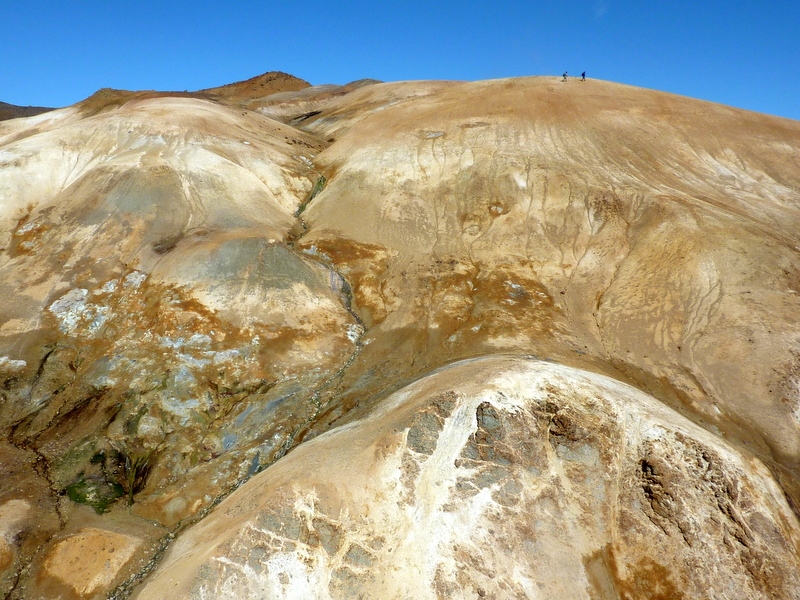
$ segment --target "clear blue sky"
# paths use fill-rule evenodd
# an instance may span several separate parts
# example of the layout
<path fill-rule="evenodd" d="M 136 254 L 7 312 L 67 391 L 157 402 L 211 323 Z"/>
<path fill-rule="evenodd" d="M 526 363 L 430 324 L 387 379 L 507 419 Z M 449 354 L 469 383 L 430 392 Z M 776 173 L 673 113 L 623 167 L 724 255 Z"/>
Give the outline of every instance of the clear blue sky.
<path fill-rule="evenodd" d="M 106 1 L 0 0 L 0 101 L 23 105 L 65 106 L 85 98 L 101 87 L 130 89 L 193 90 L 225 84 L 273 70 L 285 71 L 315 84 L 344 83 L 365 77 L 384 80 L 435 79 L 477 80 L 512 76 L 577 74 L 651 88 L 800 120 L 800 0 L 720 1 L 572 0 L 398 1 L 243 1 L 238 2 L 122 0 Z"/>

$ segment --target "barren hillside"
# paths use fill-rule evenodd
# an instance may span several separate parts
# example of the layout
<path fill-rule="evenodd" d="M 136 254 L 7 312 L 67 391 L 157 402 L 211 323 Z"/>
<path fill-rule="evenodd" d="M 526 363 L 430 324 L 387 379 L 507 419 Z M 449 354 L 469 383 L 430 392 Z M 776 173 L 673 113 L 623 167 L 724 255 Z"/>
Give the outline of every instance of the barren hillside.
<path fill-rule="evenodd" d="M 642 598 L 800 598 L 800 139 L 800 123 L 621 84 L 539 77 L 473 82 L 425 81 L 316 86 L 280 72 L 193 93 L 102 91 L 74 106 L 0 124 L 0 360 L 3 486 L 0 490 L 0 590 L 10 598 Z"/>

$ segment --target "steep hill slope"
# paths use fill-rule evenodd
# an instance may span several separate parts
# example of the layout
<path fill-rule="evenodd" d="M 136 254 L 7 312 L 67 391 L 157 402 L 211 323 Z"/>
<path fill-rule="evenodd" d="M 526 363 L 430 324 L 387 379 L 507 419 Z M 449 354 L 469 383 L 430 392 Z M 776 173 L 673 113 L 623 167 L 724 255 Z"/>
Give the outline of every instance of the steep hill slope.
<path fill-rule="evenodd" d="M 270 590 L 275 597 L 466 597 L 625 598 L 660 597 L 797 598 L 800 557 L 800 248 L 800 123 L 618 84 L 539 77 L 479 82 L 360 82 L 316 88 L 287 75 L 264 92 L 261 79 L 188 94 L 104 91 L 72 107 L 0 124 L 0 294 L 0 369 L 3 378 L 0 457 L 9 483 L 0 493 L 0 585 L 10 598 L 192 597 L 245 598 Z"/>

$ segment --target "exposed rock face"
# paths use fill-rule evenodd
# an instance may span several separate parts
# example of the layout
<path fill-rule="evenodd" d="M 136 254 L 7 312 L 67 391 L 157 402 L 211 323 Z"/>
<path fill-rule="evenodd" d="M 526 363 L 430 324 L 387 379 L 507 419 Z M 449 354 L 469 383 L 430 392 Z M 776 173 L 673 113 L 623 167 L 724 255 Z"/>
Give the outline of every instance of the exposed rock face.
<path fill-rule="evenodd" d="M 315 87 L 285 74 L 271 73 L 242 83 L 193 93 L 102 91 L 76 106 L 0 124 L 0 289 L 0 369 L 3 382 L 0 458 L 10 484 L 0 491 L 0 585 L 9 598 L 121 598 L 135 589 L 139 597 L 294 597 L 797 598 L 800 488 L 800 266 L 795 234 L 800 226 L 800 123 L 615 84 L 532 78 L 472 83 L 422 82 Z M 70 561 L 88 547 L 96 558 L 72 570 Z"/>
<path fill-rule="evenodd" d="M 308 443 L 244 486 L 177 542 L 158 574 L 141 591 L 137 598 L 480 598 L 721 598 L 796 597 L 800 586 L 800 528 L 768 471 L 644 394 L 607 378 L 556 365 L 512 359 L 487 359 L 452 366 L 396 392 L 359 425 L 341 428 Z"/>

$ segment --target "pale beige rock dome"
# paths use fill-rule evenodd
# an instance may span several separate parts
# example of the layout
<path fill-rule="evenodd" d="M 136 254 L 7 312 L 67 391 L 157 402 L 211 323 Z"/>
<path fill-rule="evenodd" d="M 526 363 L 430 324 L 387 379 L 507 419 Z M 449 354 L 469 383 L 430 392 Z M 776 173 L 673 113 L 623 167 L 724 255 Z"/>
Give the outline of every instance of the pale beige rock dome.
<path fill-rule="evenodd" d="M 9 598 L 594 598 L 800 598 L 800 123 L 610 82 L 539 77 L 473 82 L 423 81 L 314 86 L 284 73 L 268 73 L 244 82 L 190 93 L 102 91 L 75 106 L 0 123 L 0 448 L 0 591 Z"/>

